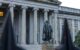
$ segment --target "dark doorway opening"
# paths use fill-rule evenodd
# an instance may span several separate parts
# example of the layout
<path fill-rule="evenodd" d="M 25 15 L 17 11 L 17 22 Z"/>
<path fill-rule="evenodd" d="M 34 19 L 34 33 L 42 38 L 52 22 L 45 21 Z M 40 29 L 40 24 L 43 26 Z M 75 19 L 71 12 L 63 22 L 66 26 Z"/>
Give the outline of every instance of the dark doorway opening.
<path fill-rule="evenodd" d="M 29 35 L 30 37 L 29 30 L 30 25 L 29 27 L 30 23 L 30 11 L 26 11 L 26 44 L 29 44 L 30 40 Z"/>

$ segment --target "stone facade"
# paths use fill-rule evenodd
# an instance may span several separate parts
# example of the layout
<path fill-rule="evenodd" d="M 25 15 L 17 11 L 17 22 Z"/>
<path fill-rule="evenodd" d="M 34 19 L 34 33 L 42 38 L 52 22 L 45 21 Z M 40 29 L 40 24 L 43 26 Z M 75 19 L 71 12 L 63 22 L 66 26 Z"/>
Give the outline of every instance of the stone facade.
<path fill-rule="evenodd" d="M 45 20 L 48 20 L 53 29 L 53 37 L 52 35 L 53 39 L 52 39 L 53 41 L 52 42 L 53 46 L 58 46 L 60 43 L 62 35 L 62 30 L 64 18 L 67 18 L 68 22 L 70 27 L 69 27 L 70 29 L 73 41 L 75 41 L 75 37 L 77 34 L 77 33 L 80 29 L 80 9 L 76 9 L 67 7 L 59 6 L 61 5 L 55 5 L 54 3 L 54 5 L 46 3 L 37 2 L 29 1 L 25 1 L 21 0 L 23 1 L 17 1 L 19 0 L 15 1 L 11 0 L 13 1 L 7 0 L 0 0 L 1 5 L 1 9 L 5 8 L 4 9 L 10 8 L 9 9 L 11 13 L 11 17 L 14 28 L 15 34 L 16 43 L 20 46 L 26 49 L 27 50 L 42 50 L 42 46 L 44 42 L 42 39 L 43 29 L 43 25 Z M 4 22 L 2 23 L 5 23 L 5 19 Z M 7 12 L 6 9 L 5 11 Z M 6 18 L 5 16 L 4 18 Z M 2 29 L 1 30 L 2 32 Z"/>
<path fill-rule="evenodd" d="M 32 0 L 30 1 L 35 1 L 39 2 L 48 3 L 55 5 L 60 5 L 62 3 L 60 1 L 56 0 Z"/>

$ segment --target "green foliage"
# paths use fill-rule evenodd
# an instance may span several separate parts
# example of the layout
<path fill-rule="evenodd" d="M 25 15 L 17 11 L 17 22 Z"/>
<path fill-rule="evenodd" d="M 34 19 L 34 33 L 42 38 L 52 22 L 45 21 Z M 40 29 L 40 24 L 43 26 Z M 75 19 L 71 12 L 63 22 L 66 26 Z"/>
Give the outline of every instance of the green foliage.
<path fill-rule="evenodd" d="M 80 31 L 78 31 L 77 36 L 75 38 L 75 42 L 74 43 L 78 46 L 80 47 Z"/>

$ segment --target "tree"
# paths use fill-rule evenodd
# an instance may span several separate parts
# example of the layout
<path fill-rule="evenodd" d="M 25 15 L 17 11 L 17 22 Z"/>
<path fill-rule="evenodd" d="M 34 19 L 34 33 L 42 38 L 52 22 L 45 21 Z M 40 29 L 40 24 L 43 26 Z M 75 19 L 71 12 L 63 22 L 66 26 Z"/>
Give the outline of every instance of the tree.
<path fill-rule="evenodd" d="M 80 30 L 79 30 L 76 37 L 75 38 L 75 42 L 74 43 L 78 46 L 80 47 Z"/>

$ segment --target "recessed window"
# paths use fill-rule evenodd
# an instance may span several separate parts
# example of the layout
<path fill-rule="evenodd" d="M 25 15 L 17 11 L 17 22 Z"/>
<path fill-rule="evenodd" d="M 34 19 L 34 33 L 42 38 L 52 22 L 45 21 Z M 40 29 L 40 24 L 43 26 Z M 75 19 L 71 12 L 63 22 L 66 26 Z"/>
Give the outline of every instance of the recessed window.
<path fill-rule="evenodd" d="M 0 17 L 3 17 L 4 16 L 4 12 L 2 11 L 0 11 Z"/>

